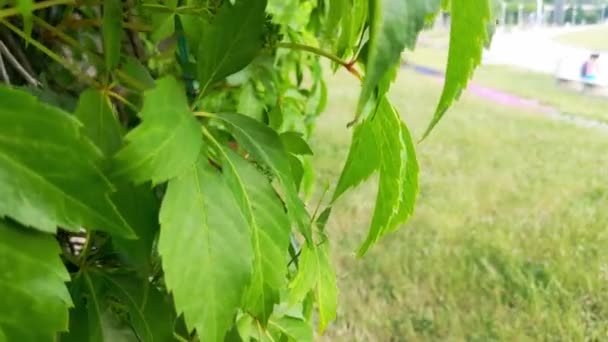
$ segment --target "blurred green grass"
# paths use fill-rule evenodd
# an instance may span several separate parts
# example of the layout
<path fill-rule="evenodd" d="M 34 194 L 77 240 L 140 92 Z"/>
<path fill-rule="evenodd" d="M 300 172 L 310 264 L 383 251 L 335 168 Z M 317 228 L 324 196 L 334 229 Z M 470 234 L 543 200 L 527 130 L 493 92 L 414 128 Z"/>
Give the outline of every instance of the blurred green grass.
<path fill-rule="evenodd" d="M 580 31 L 570 32 L 557 36 L 557 40 L 562 43 L 570 45 L 598 51 L 608 51 L 608 25 L 601 25 Z"/>
<path fill-rule="evenodd" d="M 500 107 L 465 93 L 428 138 L 417 146 L 421 170 L 421 189 L 414 218 L 396 233 L 387 236 L 362 259 L 356 259 L 354 252 L 366 234 L 375 198 L 375 181 L 371 180 L 343 197 L 336 206 L 329 224 L 334 261 L 338 267 L 340 296 L 338 319 L 321 340 L 328 341 L 600 341 L 608 340 L 608 250 L 607 246 L 608 196 L 606 181 L 608 170 L 608 140 L 605 132 L 579 128 L 547 119 L 540 114 Z M 329 83 L 330 101 L 317 126 L 313 142 L 319 185 L 326 181 L 335 184 L 346 155 L 351 133 L 345 126 L 352 118 L 359 88 L 350 75 L 340 72 Z M 392 99 L 417 140 L 430 119 L 441 90 L 441 82 L 417 74 L 410 70 L 403 70 L 392 88 Z"/>

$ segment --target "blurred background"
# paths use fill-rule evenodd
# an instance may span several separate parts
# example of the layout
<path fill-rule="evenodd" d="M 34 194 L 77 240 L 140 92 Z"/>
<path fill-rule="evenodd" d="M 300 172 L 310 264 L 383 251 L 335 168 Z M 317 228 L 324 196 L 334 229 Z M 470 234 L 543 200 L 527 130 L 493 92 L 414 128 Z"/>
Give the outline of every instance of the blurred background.
<path fill-rule="evenodd" d="M 376 196 L 374 179 L 345 196 L 335 207 L 329 226 L 334 239 L 333 256 L 337 265 L 340 291 L 338 319 L 321 340 L 328 341 L 607 341 L 608 335 L 608 98 L 606 94 L 608 68 L 608 1 L 561 2 L 498 2 L 494 9 L 500 19 L 492 43 L 467 90 L 428 139 L 417 144 L 421 187 L 415 215 L 405 227 L 385 238 L 361 260 L 353 254 L 366 232 Z M 449 17 L 445 15 L 419 37 L 417 50 L 403 53 L 403 67 L 392 89 L 391 99 L 418 141 L 430 119 L 441 92 L 448 49 Z M 352 118 L 359 90 L 358 82 L 350 75 L 342 72 L 330 76 L 328 109 L 321 115 L 313 141 L 319 184 L 336 182 L 351 138 L 345 124 Z M 599 53 L 597 77 L 587 82 L 580 71 L 592 53 Z M 320 187 L 311 202 L 319 198 L 325 187 Z"/>

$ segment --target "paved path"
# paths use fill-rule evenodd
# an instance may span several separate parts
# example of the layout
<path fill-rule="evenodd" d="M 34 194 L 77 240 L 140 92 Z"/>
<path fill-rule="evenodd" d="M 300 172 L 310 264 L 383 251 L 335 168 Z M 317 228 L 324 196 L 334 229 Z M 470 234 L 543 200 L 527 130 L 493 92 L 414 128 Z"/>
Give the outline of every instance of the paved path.
<path fill-rule="evenodd" d="M 522 109 L 539 113 L 553 120 L 565 122 L 581 127 L 590 128 L 596 128 L 608 131 L 608 123 L 579 116 L 561 113 L 557 108 L 543 104 L 536 100 L 526 98 L 493 88 L 479 85 L 470 81 L 466 91 L 482 98 L 506 107 L 511 107 L 515 109 Z M 444 72 L 424 66 L 414 65 L 403 65 L 404 67 L 409 67 L 420 73 L 437 79 L 442 82 L 444 81 Z"/>
<path fill-rule="evenodd" d="M 484 51 L 484 63 L 491 64 L 503 64 L 515 66 L 539 72 L 548 73 L 554 73 L 560 60 L 565 59 L 570 59 L 582 62 L 587 58 L 592 51 L 587 49 L 565 45 L 554 39 L 556 35 L 562 34 L 568 32 L 584 30 L 589 28 L 589 26 L 578 26 L 576 27 L 570 27 L 553 29 L 549 28 L 530 29 L 523 31 L 506 32 L 500 30 L 494 35 L 490 49 Z M 608 51 L 602 52 L 606 57 L 603 63 L 608 64 Z"/>

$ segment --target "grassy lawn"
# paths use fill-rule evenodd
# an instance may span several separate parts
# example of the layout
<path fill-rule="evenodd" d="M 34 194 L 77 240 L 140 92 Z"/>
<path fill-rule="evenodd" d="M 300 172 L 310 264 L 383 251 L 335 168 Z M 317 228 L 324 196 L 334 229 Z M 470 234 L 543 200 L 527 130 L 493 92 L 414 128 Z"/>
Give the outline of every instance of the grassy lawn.
<path fill-rule="evenodd" d="M 537 99 L 540 103 L 551 106 L 566 114 L 577 115 L 608 122 L 608 98 L 587 95 L 558 85 L 552 75 L 543 74 L 508 66 L 484 65 L 476 70 L 472 81 L 477 84 L 498 89 L 526 98 Z M 440 70 L 445 70 L 447 50 L 428 48 L 418 48 L 413 52 L 404 53 L 404 59 L 415 64 L 433 67 Z"/>
<path fill-rule="evenodd" d="M 565 44 L 576 46 L 592 50 L 603 51 L 608 51 L 608 25 L 603 25 L 582 31 L 566 33 L 558 36 L 557 40 Z"/>
<path fill-rule="evenodd" d="M 603 132 L 578 128 L 551 121 L 537 114 L 505 109 L 465 94 L 427 140 L 417 146 L 421 170 L 421 189 L 415 216 L 405 227 L 383 239 L 364 259 L 357 259 L 353 253 L 364 238 L 375 199 L 375 187 L 372 180 L 345 196 L 336 206 L 329 227 L 333 240 L 333 257 L 338 266 L 340 305 L 338 321 L 332 325 L 323 341 L 561 341 L 606 340 L 608 336 L 608 192 L 606 185 L 608 165 L 608 140 Z M 358 93 L 357 83 L 349 75 L 339 74 L 330 82 L 330 103 L 318 124 L 314 144 L 316 166 L 320 168 L 319 183 L 337 181 L 350 137 L 345 125 L 352 117 Z M 397 80 L 392 95 L 394 102 L 416 137 L 420 137 L 434 108 L 441 86 L 437 81 L 405 70 Z"/>

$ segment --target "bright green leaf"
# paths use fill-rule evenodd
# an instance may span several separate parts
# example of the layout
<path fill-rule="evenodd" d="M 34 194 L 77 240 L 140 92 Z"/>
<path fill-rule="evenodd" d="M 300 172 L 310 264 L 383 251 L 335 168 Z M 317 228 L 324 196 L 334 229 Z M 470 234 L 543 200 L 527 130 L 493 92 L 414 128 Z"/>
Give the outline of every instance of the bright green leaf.
<path fill-rule="evenodd" d="M 346 191 L 351 187 L 356 186 L 368 178 L 379 168 L 381 155 L 381 150 L 374 134 L 373 126 L 375 123 L 374 118 L 369 118 L 364 121 L 355 127 L 350 148 L 346 162 L 333 195 L 332 202 L 334 202 Z"/>
<path fill-rule="evenodd" d="M 274 130 L 263 124 L 251 118 L 244 115 L 231 113 L 223 113 L 216 116 L 232 126 L 235 137 L 244 148 L 258 161 L 268 166 L 279 180 L 285 192 L 285 198 L 288 211 L 293 220 L 297 223 L 303 235 L 310 240 L 311 236 L 308 214 L 303 203 L 299 197 L 292 175 L 288 154 L 285 150 L 279 137 Z"/>
<path fill-rule="evenodd" d="M 318 261 L 316 257 L 314 249 L 310 247 L 308 243 L 303 245 L 299 255 L 298 262 L 299 267 L 296 276 L 290 285 L 289 303 L 294 304 L 303 300 L 306 296 L 314 287 L 317 281 L 318 267 Z"/>
<path fill-rule="evenodd" d="M 400 129 L 401 127 L 401 122 L 397 113 L 385 97 L 382 98 L 374 115 L 371 119 L 373 123 L 373 131 L 381 154 L 379 187 L 373 216 L 369 233 L 358 254 L 363 255 L 369 248 L 375 242 L 390 229 L 390 224 L 393 217 L 398 209 L 401 198 L 403 179 L 402 167 L 405 162 L 404 157 L 404 153 L 405 147 Z"/>
<path fill-rule="evenodd" d="M 484 45 L 488 39 L 487 26 L 491 19 L 490 3 L 486 0 L 451 0 L 451 23 L 450 38 L 447 67 L 443 91 L 434 115 L 423 137 L 426 137 L 441 119 L 454 100 L 458 98 L 472 76 L 474 70 L 481 62 Z"/>
<path fill-rule="evenodd" d="M 23 228 L 11 223 L 0 221 L 0 292 L 2 296 L 0 315 L 0 337 L 4 337 L 5 341 L 52 341 L 57 332 L 68 330 L 68 308 L 72 303 L 65 284 L 69 279 L 69 275 L 62 263 L 59 256 L 60 250 L 57 242 L 52 236 L 29 230 Z"/>
<path fill-rule="evenodd" d="M 120 148 L 122 136 L 121 128 L 110 101 L 104 94 L 97 90 L 93 89 L 87 89 L 81 95 L 77 107 L 75 111 L 75 115 L 84 126 L 84 131 L 94 144 L 103 152 L 105 156 L 110 156 Z"/>
<path fill-rule="evenodd" d="M 104 0 L 103 5 L 103 23 L 102 27 L 103 31 L 103 42 L 105 59 L 107 71 L 111 71 L 117 67 L 120 59 L 120 53 L 122 41 L 122 36 L 123 32 L 122 27 L 122 0 Z"/>
<path fill-rule="evenodd" d="M 21 223 L 48 232 L 55 232 L 57 226 L 77 232 L 81 227 L 109 232 L 131 238 L 134 234 L 110 202 L 107 195 L 113 188 L 94 163 L 100 158 L 100 153 L 81 132 L 81 125 L 74 117 L 56 108 L 40 103 L 32 96 L 20 91 L 0 86 L 0 97 L 2 101 L 0 108 L 0 191 L 0 215 L 10 216 Z"/>
<path fill-rule="evenodd" d="M 272 306 L 278 300 L 277 290 L 283 287 L 286 282 L 287 266 L 287 249 L 289 245 L 290 223 L 282 203 L 267 178 L 250 163 L 229 149 L 223 148 L 209 135 L 210 139 L 222 156 L 223 173 L 235 196 L 240 209 L 247 221 L 251 231 L 254 258 L 252 282 L 245 298 L 247 309 L 265 322 L 272 312 Z"/>
<path fill-rule="evenodd" d="M 274 329 L 284 334 L 295 341 L 300 342 L 313 342 L 313 335 L 311 326 L 305 321 L 297 318 L 293 318 L 288 316 L 277 318 L 271 318 L 268 323 L 269 329 Z"/>
<path fill-rule="evenodd" d="M 262 31 L 265 19 L 266 0 L 240 0 L 234 5 L 226 3 L 220 8 L 219 12 L 208 27 L 203 31 L 198 48 L 198 77 L 203 94 L 212 83 L 238 71 L 245 67 L 254 59 L 262 45 Z"/>
<path fill-rule="evenodd" d="M 156 82 L 156 87 L 144 93 L 143 109 L 139 115 L 143 122 L 125 137 L 129 143 L 116 154 L 117 167 L 115 171 L 115 176 L 126 175 L 137 183 L 141 183 L 150 180 L 155 184 L 165 181 L 182 173 L 184 169 L 193 164 L 198 157 L 202 144 L 200 126 L 189 109 L 184 89 L 171 77 L 166 77 Z"/>
<path fill-rule="evenodd" d="M 399 62 L 401 54 L 406 46 L 413 47 L 418 33 L 424 26 L 426 18 L 437 10 L 439 5 L 438 0 L 414 0 L 410 1 L 398 0 L 370 0 L 370 34 L 366 67 L 366 72 L 357 108 L 357 117 L 361 114 L 373 92 L 387 72 Z M 469 11 L 478 11 L 473 8 Z M 385 95 L 381 93 L 379 97 Z"/>
<path fill-rule="evenodd" d="M 197 163 L 169 182 L 160 213 L 161 230 L 158 249 L 162 258 L 167 288 L 172 292 L 178 312 L 183 312 L 187 326 L 191 329 L 196 328 L 202 341 L 223 341 L 224 336 L 233 324 L 234 316 L 251 277 L 253 254 L 251 243 L 251 233 L 230 188 L 220 173 L 210 165 L 205 156 L 201 156 Z"/>
<path fill-rule="evenodd" d="M 418 194 L 418 176 L 419 168 L 413 141 L 407 126 L 402 121 L 401 126 L 401 130 L 402 140 L 405 145 L 405 149 L 402 152 L 402 163 L 401 178 L 402 182 L 401 189 L 401 195 L 397 213 L 393 217 L 389 226 L 391 231 L 393 231 L 401 224 L 408 220 L 407 219 L 413 215 L 416 198 Z"/>
<path fill-rule="evenodd" d="M 337 309 L 337 292 L 336 275 L 333 266 L 329 257 L 329 242 L 325 241 L 319 246 L 315 248 L 315 253 L 317 260 L 317 269 L 318 273 L 317 278 L 317 288 L 316 292 L 317 296 L 317 301 L 319 309 L 319 331 L 323 333 L 329 322 L 335 320 Z"/>
<path fill-rule="evenodd" d="M 299 155 L 312 155 L 313 153 L 307 142 L 303 138 L 302 134 L 297 132 L 289 131 L 288 132 L 284 132 L 280 134 L 281 141 L 282 141 L 285 148 L 288 152 Z"/>

